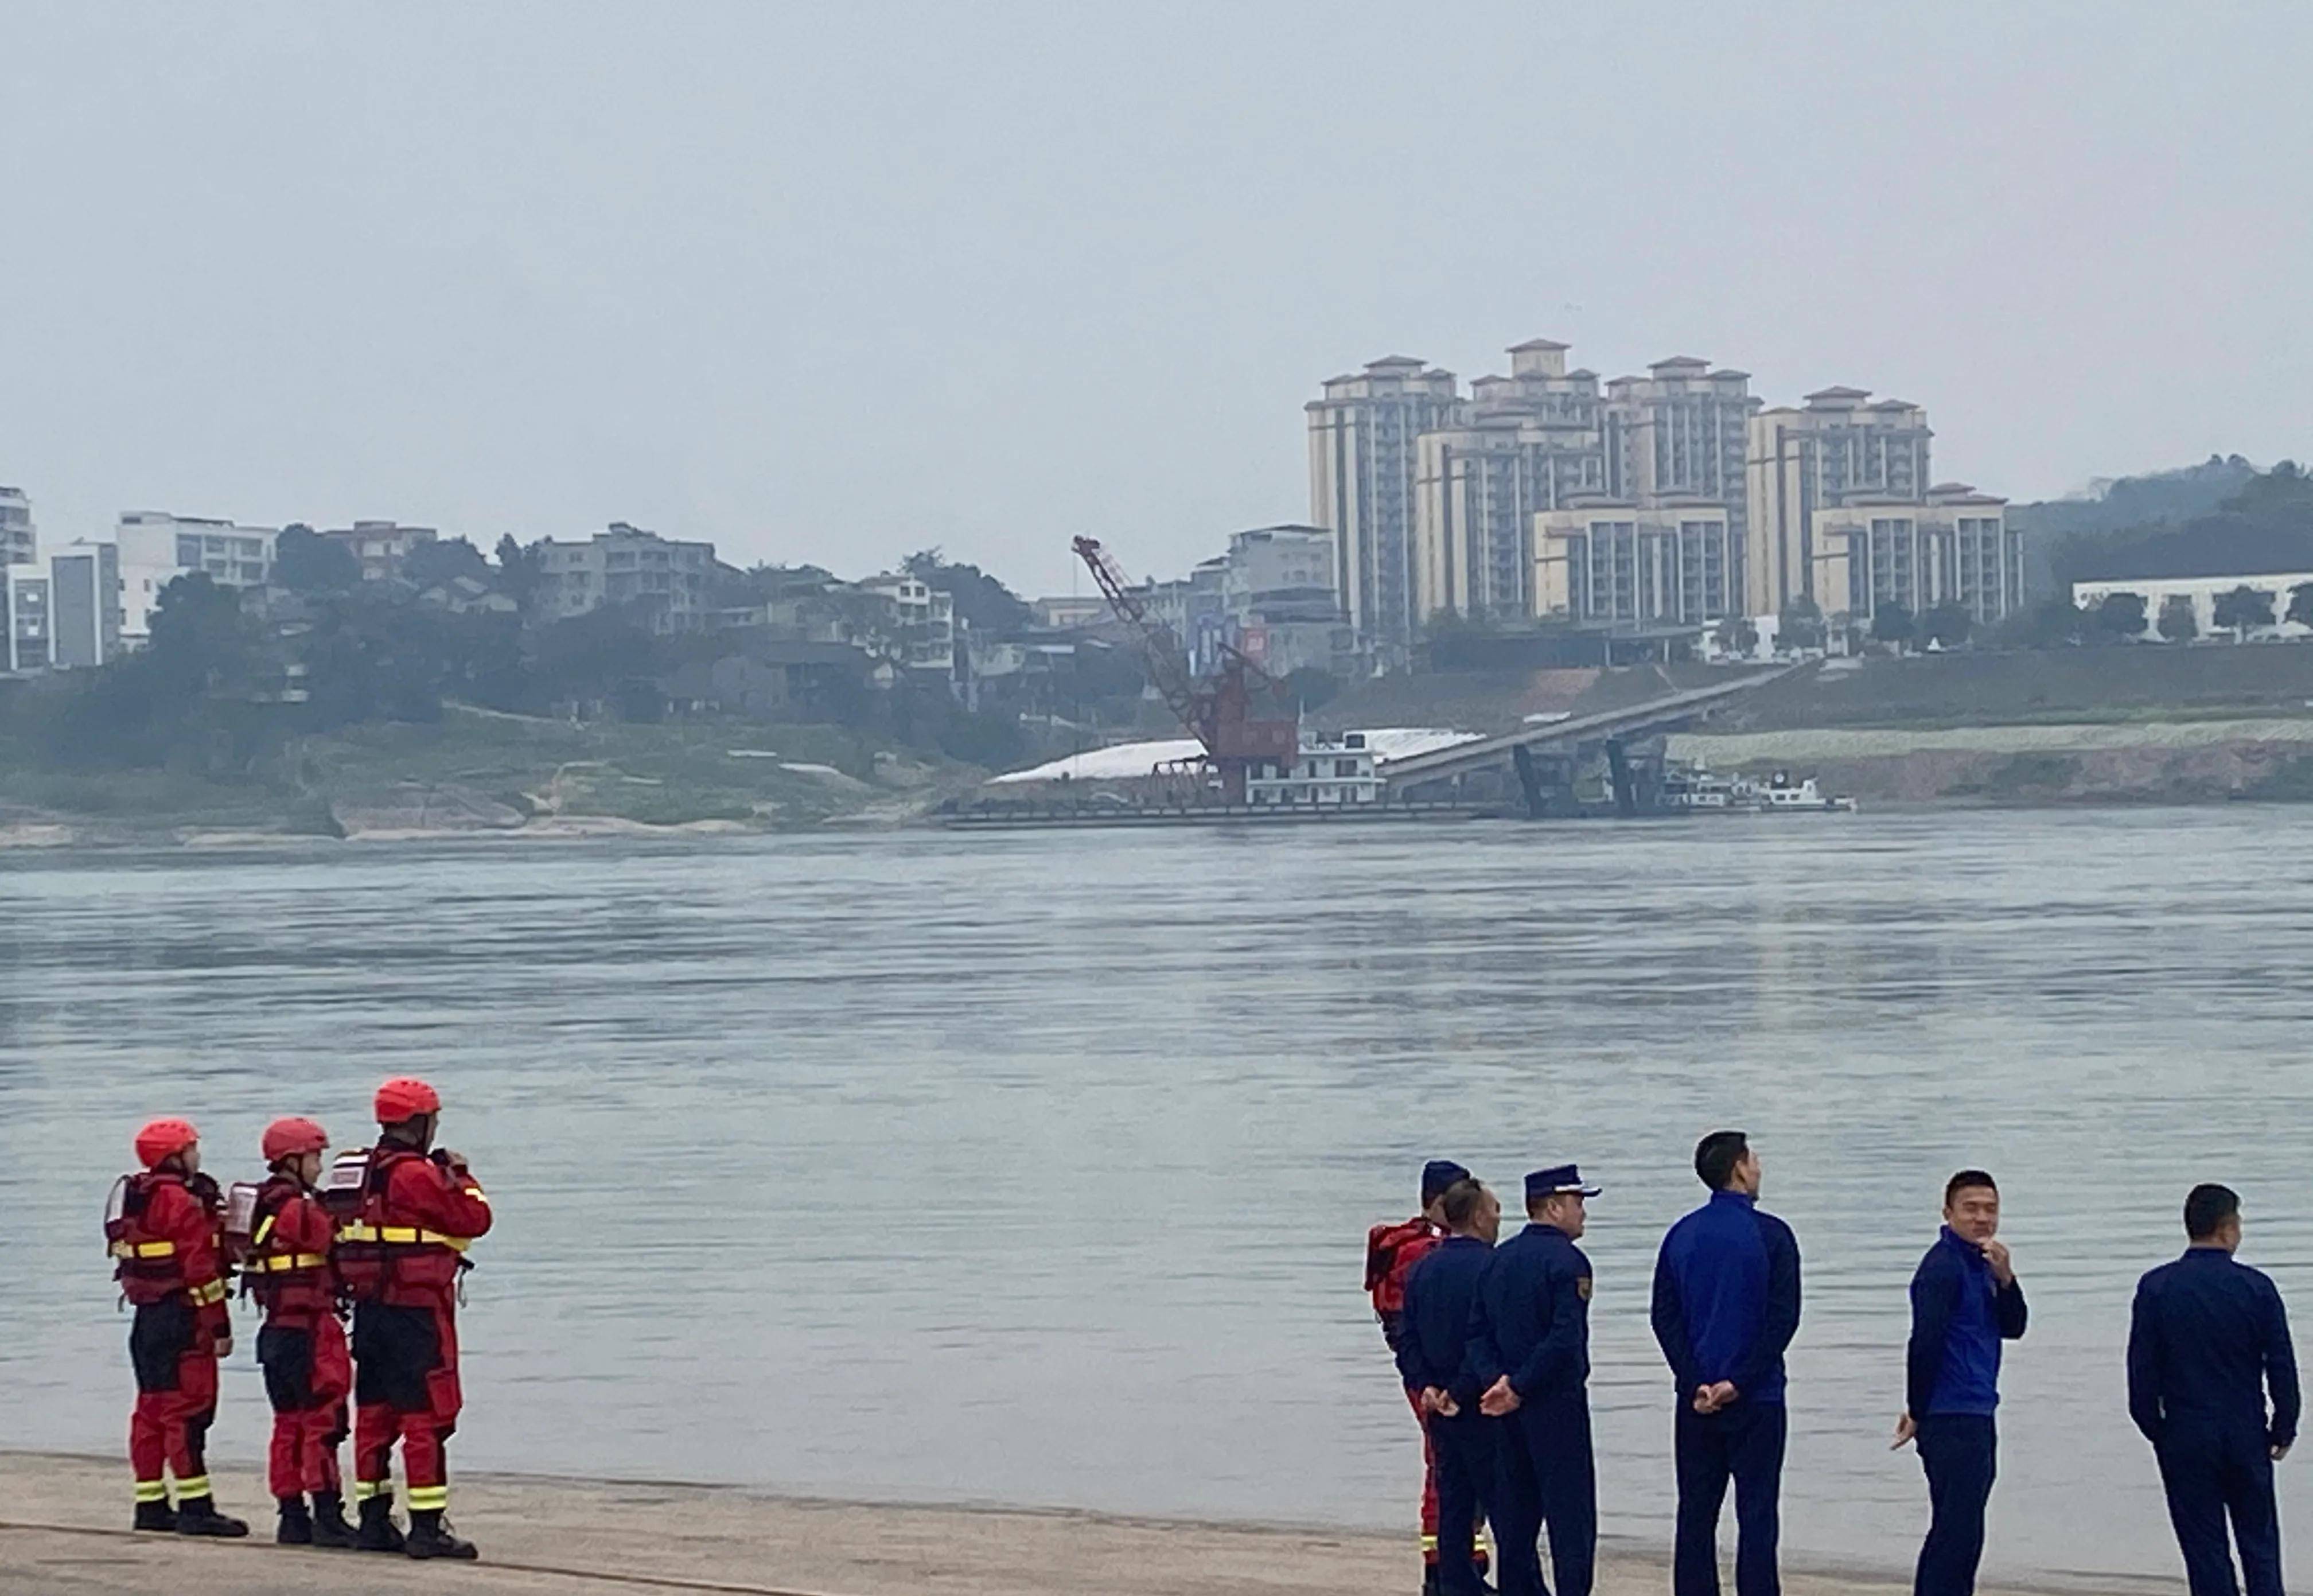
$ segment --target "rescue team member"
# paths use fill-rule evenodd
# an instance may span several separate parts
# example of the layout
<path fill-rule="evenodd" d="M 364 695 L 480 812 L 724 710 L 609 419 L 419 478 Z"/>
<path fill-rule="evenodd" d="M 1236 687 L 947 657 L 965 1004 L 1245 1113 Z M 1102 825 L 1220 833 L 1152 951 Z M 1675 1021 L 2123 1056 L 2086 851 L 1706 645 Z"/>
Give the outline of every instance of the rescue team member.
<path fill-rule="evenodd" d="M 338 1272 L 354 1302 L 353 1352 L 356 1366 L 356 1486 L 362 1550 L 403 1550 L 412 1557 L 475 1558 L 478 1551 L 448 1527 L 445 1450 L 462 1406 L 455 1323 L 457 1289 L 467 1245 L 490 1230 L 488 1199 L 459 1155 L 432 1148 L 441 1103 L 436 1090 L 421 1080 L 396 1077 L 379 1087 L 374 1102 L 382 1138 L 358 1162 L 358 1186 L 343 1196 L 355 1215 L 338 1230 Z M 391 1520 L 391 1454 L 400 1442 L 410 1520 L 406 1541 Z"/>
<path fill-rule="evenodd" d="M 2027 1307 L 2006 1247 L 1996 1239 L 2001 1204 L 1993 1177 L 1977 1168 L 1954 1174 L 1944 1191 L 1943 1230 L 1919 1265 L 1910 1287 L 1913 1323 L 1906 1360 L 1906 1406 L 1895 1430 L 1895 1448 L 1915 1439 L 1930 1492 L 1930 1523 L 1916 1566 L 1914 1596 L 1971 1596 L 1985 1536 L 1985 1514 L 1996 1472 L 1996 1411 L 2002 1341 L 2021 1339 L 2027 1326 Z"/>
<path fill-rule="evenodd" d="M 1441 1206 L 1445 1192 L 1456 1182 L 1469 1177 L 1469 1171 L 1457 1162 L 1435 1159 L 1424 1165 L 1420 1181 L 1420 1212 L 1404 1222 L 1372 1226 L 1368 1234 L 1366 1264 L 1366 1285 L 1387 1345 L 1394 1354 L 1401 1344 L 1405 1285 L 1412 1270 L 1446 1236 Z M 1424 1592 L 1435 1592 L 1438 1539 L 1437 1489 L 1434 1459 L 1425 1424 L 1423 1489 L 1420 1507 L 1420 1537 L 1425 1567 Z M 1476 1553 L 1482 1573 L 1485 1565 L 1484 1553 Z M 1417 1403 L 1414 1413 L 1419 1424 L 1424 1419 Z"/>
<path fill-rule="evenodd" d="M 205 1440 L 215 1413 L 218 1360 L 232 1351 L 222 1234 L 224 1203 L 214 1179 L 201 1174 L 198 1130 L 184 1118 L 161 1118 L 145 1124 L 134 1141 L 141 1172 L 120 1177 L 104 1226 L 123 1298 L 136 1308 L 128 1348 L 138 1389 L 129 1428 L 129 1454 L 135 1476 L 135 1529 L 219 1537 L 245 1537 L 247 1524 L 216 1511 L 205 1462 Z M 164 1470 L 174 1476 L 177 1500 L 172 1512 Z"/>
<path fill-rule="evenodd" d="M 2282 1596 L 2281 1548 L 2272 1467 L 2291 1449 L 2300 1418 L 2300 1387 L 2282 1301 L 2269 1276 L 2234 1260 L 2241 1238 L 2239 1198 L 2225 1186 L 2203 1185 L 2193 1187 L 2183 1210 L 2190 1247 L 2181 1258 L 2143 1274 L 2135 1295 L 2127 1354 L 2130 1416 L 2154 1447 L 2193 1596 L 2236 1596 L 2238 1587 L 2226 1537 L 2228 1515 L 2248 1596 Z"/>
<path fill-rule="evenodd" d="M 1499 1449 L 1500 1423 L 1478 1412 L 1479 1389 L 1464 1376 L 1472 1302 L 1499 1231 L 1500 1205 L 1492 1194 L 1475 1179 L 1464 1178 L 1449 1186 L 1439 1200 L 1447 1236 L 1424 1257 L 1406 1279 L 1397 1363 L 1410 1398 L 1423 1418 L 1435 1484 L 1438 1530 L 1435 1585 L 1446 1596 L 1479 1596 L 1489 1590 L 1474 1560 L 1476 1523 L 1495 1504 L 1500 1476 Z"/>
<path fill-rule="evenodd" d="M 1778 1596 L 1779 1489 L 1787 1435 L 1784 1355 L 1800 1319 L 1800 1259 L 1790 1227 L 1757 1207 L 1763 1168 L 1742 1131 L 1719 1131 L 1702 1137 L 1694 1152 L 1694 1170 L 1711 1195 L 1667 1231 L 1658 1254 L 1652 1291 L 1651 1326 L 1675 1380 L 1674 1441 L 1678 1499 L 1673 1577 L 1674 1596 L 1719 1596 L 1717 1529 L 1729 1478 L 1734 1484 L 1738 1527 L 1736 1581 L 1738 1596 Z"/>
<path fill-rule="evenodd" d="M 1480 1412 L 1489 1416 L 1512 1418 L 1503 1442 L 1511 1475 L 1495 1525 L 1502 1596 L 1549 1596 L 1538 1562 L 1537 1530 L 1546 1523 L 1560 1596 L 1590 1596 L 1596 1536 L 1595 1467 L 1587 1399 L 1587 1310 L 1592 1290 L 1591 1265 L 1576 1244 L 1586 1224 L 1586 1199 L 1599 1194 L 1570 1164 L 1530 1173 L 1524 1183 L 1529 1225 L 1492 1254 L 1473 1301 L 1468 1373 L 1482 1391 Z"/>
<path fill-rule="evenodd" d="M 256 1346 L 274 1416 L 268 1463 L 268 1486 L 279 1506 L 278 1542 L 333 1548 L 355 1546 L 356 1533 L 343 1517 L 338 1447 L 346 1438 L 352 1374 L 331 1259 L 335 1226 L 316 1189 L 328 1142 L 326 1131 L 311 1118 L 276 1119 L 264 1132 L 260 1148 L 269 1171 L 256 1196 L 243 1282 L 265 1312 Z"/>

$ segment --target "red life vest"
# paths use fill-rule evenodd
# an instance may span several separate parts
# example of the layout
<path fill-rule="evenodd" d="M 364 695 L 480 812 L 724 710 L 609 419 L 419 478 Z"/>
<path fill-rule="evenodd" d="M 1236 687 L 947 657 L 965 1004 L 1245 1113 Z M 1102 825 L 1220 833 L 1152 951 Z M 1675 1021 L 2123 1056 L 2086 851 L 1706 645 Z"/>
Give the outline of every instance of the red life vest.
<path fill-rule="evenodd" d="M 469 1241 L 409 1222 L 411 1217 L 396 1210 L 390 1189 L 395 1171 L 408 1162 L 430 1163 L 429 1155 L 404 1147 L 383 1143 L 369 1151 L 356 1197 L 339 1200 L 335 1259 L 336 1274 L 348 1294 L 357 1300 L 391 1299 L 404 1287 L 421 1298 L 438 1295 L 453 1288 L 468 1263 L 462 1256 Z M 332 1177 L 332 1196 L 339 1193 L 339 1182 Z"/>
<path fill-rule="evenodd" d="M 335 1310 L 337 1291 L 330 1255 L 331 1221 L 314 1197 L 295 1177 L 276 1173 L 259 1187 L 249 1256 L 242 1267 L 247 1291 L 259 1300 L 269 1317 Z"/>
<path fill-rule="evenodd" d="M 151 1206 L 156 1193 L 168 1186 L 177 1187 L 200 1206 L 208 1220 L 212 1257 L 222 1258 L 223 1198 L 214 1180 L 201 1175 L 188 1177 L 175 1172 L 149 1170 L 124 1176 L 115 1185 L 104 1224 L 109 1256 L 116 1260 L 115 1276 L 128 1302 L 141 1307 L 157 1303 L 183 1292 L 197 1308 L 224 1301 L 226 1283 L 219 1276 L 195 1285 L 188 1283 L 186 1252 L 176 1239 L 158 1232 L 150 1223 Z"/>
<path fill-rule="evenodd" d="M 1369 1230 L 1366 1268 L 1366 1285 L 1387 1341 L 1394 1348 L 1403 1309 L 1405 1283 L 1414 1265 L 1443 1239 L 1445 1232 L 1423 1215 L 1399 1223 L 1376 1226 Z"/>

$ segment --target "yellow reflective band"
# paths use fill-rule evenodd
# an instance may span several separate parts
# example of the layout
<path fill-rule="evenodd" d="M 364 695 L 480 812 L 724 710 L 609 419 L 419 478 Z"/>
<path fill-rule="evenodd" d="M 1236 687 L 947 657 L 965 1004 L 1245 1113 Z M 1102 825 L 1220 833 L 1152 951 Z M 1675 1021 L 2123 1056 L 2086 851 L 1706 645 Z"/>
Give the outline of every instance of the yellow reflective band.
<path fill-rule="evenodd" d="M 328 1262 L 326 1256 L 298 1254 L 295 1255 L 275 1255 L 259 1260 L 258 1266 L 260 1272 L 284 1272 L 321 1267 Z"/>
<path fill-rule="evenodd" d="M 176 1253 L 176 1246 L 172 1241 L 163 1240 L 138 1243 L 115 1242 L 110 1248 L 110 1256 L 124 1258 L 147 1258 L 171 1257 Z"/>
<path fill-rule="evenodd" d="M 408 1487 L 405 1499 L 407 1506 L 414 1511 L 434 1511 L 446 1509 L 449 1495 L 447 1486 L 430 1487 L 414 1486 Z"/>
<path fill-rule="evenodd" d="M 357 1503 L 368 1500 L 380 1495 L 387 1488 L 384 1481 L 356 1480 L 353 1490 L 353 1499 Z"/>
<path fill-rule="evenodd" d="M 1421 1549 L 1426 1552 L 1431 1552 L 1437 1549 L 1438 1539 L 1435 1534 L 1424 1534 L 1420 1537 Z"/>
<path fill-rule="evenodd" d="M 458 1238 L 417 1228 L 391 1226 L 381 1227 L 355 1223 L 339 1228 L 337 1238 L 341 1241 L 371 1242 L 401 1245 L 439 1245 L 462 1253 L 470 1246 L 471 1239 Z"/>
<path fill-rule="evenodd" d="M 135 1501 L 139 1503 L 167 1501 L 168 1493 L 166 1483 L 162 1479 L 136 1481 L 135 1485 Z"/>
<path fill-rule="evenodd" d="M 177 1481 L 177 1493 L 180 1498 L 206 1496 L 211 1494 L 211 1486 L 209 1477 L 204 1475 L 189 1478 L 181 1478 Z"/>
<path fill-rule="evenodd" d="M 259 1226 L 252 1239 L 251 1245 L 255 1247 L 261 1247 L 273 1230 L 277 1218 L 277 1214 L 268 1216 Z"/>
<path fill-rule="evenodd" d="M 469 1186 L 464 1189 L 464 1195 L 488 1206 L 489 1202 L 487 1196 L 479 1186 Z"/>
<path fill-rule="evenodd" d="M 197 1306 L 205 1306 L 222 1301 L 226 1294 L 225 1285 L 222 1279 L 187 1288 L 189 1299 Z"/>

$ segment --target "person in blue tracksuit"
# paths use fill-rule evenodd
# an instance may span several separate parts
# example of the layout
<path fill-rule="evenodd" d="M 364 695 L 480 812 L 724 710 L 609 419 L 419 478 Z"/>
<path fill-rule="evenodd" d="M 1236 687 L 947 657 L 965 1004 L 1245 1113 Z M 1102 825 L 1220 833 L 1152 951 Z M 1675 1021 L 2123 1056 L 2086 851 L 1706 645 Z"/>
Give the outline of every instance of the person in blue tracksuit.
<path fill-rule="evenodd" d="M 1788 1224 L 1756 1207 L 1763 1176 L 1760 1160 L 1739 1130 L 1705 1135 L 1695 1150 L 1694 1168 L 1711 1196 L 1670 1228 L 1659 1250 L 1653 1284 L 1652 1327 L 1675 1381 L 1675 1449 L 1678 1498 L 1673 1576 L 1674 1596 L 1719 1596 L 1717 1529 L 1730 1476 L 1734 1483 L 1739 1532 L 1736 1574 L 1739 1596 L 1778 1596 L 1779 1489 L 1787 1435 L 1784 1354 L 1799 1325 L 1801 1294 L 1799 1249 Z"/>
<path fill-rule="evenodd" d="M 1910 1289 L 1913 1321 L 1906 1358 L 1906 1406 L 1897 1424 L 1895 1448 L 1915 1440 L 1930 1493 L 1930 1523 L 1915 1566 L 1914 1596 L 1971 1596 L 1984 1542 L 1986 1510 L 1996 1474 L 1997 1442 L 1995 1421 L 2002 1341 L 2021 1339 L 2027 1326 L 2027 1307 L 2007 1248 L 1997 1239 L 2001 1202 L 1993 1177 L 1981 1169 L 1956 1173 L 1945 1186 L 1942 1230 L 1916 1269 Z"/>
<path fill-rule="evenodd" d="M 2127 1354 L 2130 1416 L 2153 1446 L 2193 1596 L 2238 1596 L 2227 1534 L 2228 1515 L 2249 1596 L 2282 1596 L 2281 1550 L 2273 1468 L 2293 1445 L 2300 1412 L 2300 1386 L 2282 1301 L 2269 1276 L 2234 1260 L 2241 1238 L 2239 1198 L 2223 1186 L 2201 1185 L 2190 1192 L 2183 1212 L 2190 1246 L 2182 1257 L 2142 1275 L 2134 1301 Z"/>
<path fill-rule="evenodd" d="M 1464 1371 L 1473 1300 L 1499 1231 L 1500 1204 L 1482 1183 L 1466 1177 L 1447 1188 L 1441 1201 L 1447 1237 L 1414 1266 L 1406 1283 L 1396 1361 L 1408 1394 L 1422 1417 L 1435 1462 L 1438 1535 L 1434 1588 L 1449 1596 L 1480 1596 L 1488 1591 L 1474 1556 L 1474 1530 L 1481 1513 L 1492 1512 L 1499 1493 L 1500 1422 L 1479 1412 L 1480 1392 Z"/>
<path fill-rule="evenodd" d="M 1474 1298 L 1465 1373 L 1481 1392 L 1480 1411 L 1490 1417 L 1509 1417 L 1504 1446 L 1509 1477 L 1495 1527 L 1502 1596 L 1550 1596 L 1540 1569 L 1537 1537 L 1545 1523 L 1560 1596 L 1590 1596 L 1596 1556 L 1596 1524 L 1595 1466 L 1587 1391 L 1591 1265 L 1576 1244 L 1586 1225 L 1586 1200 L 1599 1194 L 1570 1164 L 1532 1172 L 1524 1183 L 1529 1225 L 1495 1250 Z"/>

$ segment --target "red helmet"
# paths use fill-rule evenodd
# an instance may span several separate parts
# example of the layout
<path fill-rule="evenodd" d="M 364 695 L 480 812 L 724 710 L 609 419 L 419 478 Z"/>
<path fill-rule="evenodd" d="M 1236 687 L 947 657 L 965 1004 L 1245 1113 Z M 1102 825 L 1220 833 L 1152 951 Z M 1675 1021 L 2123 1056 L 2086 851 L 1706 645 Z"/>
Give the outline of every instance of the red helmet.
<path fill-rule="evenodd" d="M 262 1156 L 268 1164 L 294 1156 L 323 1151 L 328 1144 L 327 1133 L 320 1124 L 309 1118 L 292 1116 L 275 1120 L 264 1131 L 261 1145 Z"/>
<path fill-rule="evenodd" d="M 198 1139 L 198 1129 L 188 1120 L 173 1117 L 154 1119 L 140 1129 L 135 1139 L 135 1151 L 146 1168 L 155 1168 L 171 1157 L 195 1144 Z"/>
<path fill-rule="evenodd" d="M 425 1080 L 412 1077 L 397 1077 L 385 1081 L 377 1089 L 374 1101 L 375 1118 L 382 1124 L 395 1124 L 419 1115 L 439 1112 L 440 1100 L 435 1089 Z"/>

